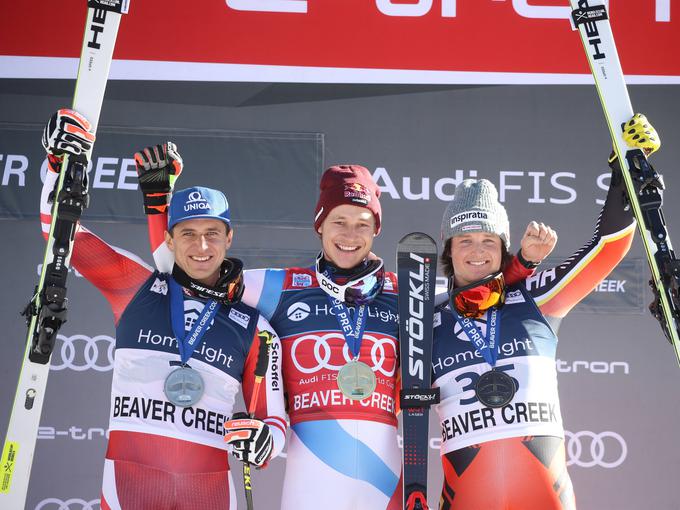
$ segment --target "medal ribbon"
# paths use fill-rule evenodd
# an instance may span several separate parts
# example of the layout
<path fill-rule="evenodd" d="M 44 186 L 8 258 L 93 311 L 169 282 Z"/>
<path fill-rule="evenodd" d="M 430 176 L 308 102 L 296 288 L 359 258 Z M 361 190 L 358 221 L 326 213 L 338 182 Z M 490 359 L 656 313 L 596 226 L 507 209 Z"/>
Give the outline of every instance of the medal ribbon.
<path fill-rule="evenodd" d="M 206 303 L 198 319 L 194 324 L 190 332 L 187 335 L 185 327 L 184 301 L 182 288 L 171 276 L 169 279 L 171 322 L 173 331 L 177 340 L 182 364 L 185 365 L 201 342 L 205 333 L 207 332 L 209 325 L 217 313 L 220 307 L 220 303 L 212 299 Z"/>
<path fill-rule="evenodd" d="M 487 363 L 494 367 L 498 358 L 499 348 L 497 341 L 500 337 L 500 321 L 498 320 L 499 310 L 495 307 L 488 310 L 487 315 L 488 319 L 486 333 L 486 337 L 482 336 L 480 331 L 474 324 L 472 319 L 464 317 L 461 318 L 453 305 L 451 308 L 457 322 L 483 357 Z"/>
<path fill-rule="evenodd" d="M 352 354 L 354 359 L 358 359 L 363 335 L 366 323 L 366 305 L 361 305 L 355 308 L 356 314 L 356 318 L 352 321 L 351 313 L 345 303 L 328 295 L 328 297 L 331 307 L 335 312 L 335 315 L 349 349 Z"/>

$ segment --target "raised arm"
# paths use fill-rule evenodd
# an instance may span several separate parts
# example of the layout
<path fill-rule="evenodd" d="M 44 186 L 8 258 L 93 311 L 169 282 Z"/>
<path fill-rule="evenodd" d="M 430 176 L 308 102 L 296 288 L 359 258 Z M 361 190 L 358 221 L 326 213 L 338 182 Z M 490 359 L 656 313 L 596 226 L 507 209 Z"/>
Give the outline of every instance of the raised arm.
<path fill-rule="evenodd" d="M 592 239 L 565 261 L 556 267 L 539 272 L 527 280 L 527 287 L 535 299 L 544 315 L 561 319 L 616 267 L 630 249 L 636 224 L 625 197 L 625 190 L 618 160 L 612 156 L 609 161 L 612 172 L 610 187 L 602 210 L 597 220 Z M 650 154 L 660 147 L 658 135 L 643 116 L 636 116 L 627 124 L 624 137 L 630 146 L 642 149 Z"/>
<path fill-rule="evenodd" d="M 151 268 L 136 256 L 124 250 L 111 246 L 85 228 L 79 225 L 75 235 L 71 264 L 75 269 L 100 290 L 110 303 L 116 322 L 139 288 L 152 272 Z M 55 113 L 46 126 L 43 135 L 43 144 L 47 152 L 48 170 L 41 193 L 40 206 L 40 214 L 43 236 L 47 238 L 50 227 L 52 208 L 50 196 L 58 178 L 64 153 L 76 155 L 84 154 L 94 141 L 94 134 L 90 132 L 89 122 L 73 110 L 63 109 Z"/>
<path fill-rule="evenodd" d="M 162 144 L 145 148 L 135 154 L 135 159 L 140 189 L 143 195 L 144 211 L 147 218 L 148 230 L 151 251 L 157 268 L 160 272 L 171 272 L 174 261 L 173 255 L 164 242 L 165 234 L 167 227 L 167 209 L 176 180 L 182 172 L 183 166 L 183 161 L 175 144 L 169 141 Z"/>

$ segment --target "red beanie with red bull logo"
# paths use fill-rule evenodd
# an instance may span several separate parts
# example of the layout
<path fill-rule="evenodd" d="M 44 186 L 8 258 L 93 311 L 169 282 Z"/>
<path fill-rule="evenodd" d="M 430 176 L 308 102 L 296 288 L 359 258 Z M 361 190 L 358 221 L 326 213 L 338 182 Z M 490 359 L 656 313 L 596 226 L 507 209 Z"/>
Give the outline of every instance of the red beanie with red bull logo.
<path fill-rule="evenodd" d="M 381 225 L 381 208 L 379 200 L 380 190 L 373 179 L 370 173 L 365 167 L 357 165 L 341 165 L 328 168 L 322 176 L 320 184 L 320 194 L 315 211 L 314 228 L 317 232 L 322 223 L 333 208 L 345 204 L 363 207 L 371 211 L 375 219 L 375 230 L 377 235 L 380 231 Z"/>

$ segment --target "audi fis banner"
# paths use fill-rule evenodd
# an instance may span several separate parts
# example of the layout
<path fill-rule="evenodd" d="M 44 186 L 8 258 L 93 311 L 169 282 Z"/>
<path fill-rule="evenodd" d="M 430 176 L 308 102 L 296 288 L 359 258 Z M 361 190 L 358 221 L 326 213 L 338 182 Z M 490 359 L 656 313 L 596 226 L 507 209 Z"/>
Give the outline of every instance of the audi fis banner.
<path fill-rule="evenodd" d="M 384 83 L 592 83 L 577 34 L 571 32 L 568 0 L 203 0 L 199 7 L 188 2 L 173 0 L 159 5 L 155 2 L 134 2 L 121 27 L 110 79 L 151 80 Z M 0 25 L 0 78 L 74 78 L 82 34 L 85 4 L 54 2 L 41 3 L 39 10 L 26 1 L 5 4 Z M 630 83 L 680 83 L 680 62 L 667 49 L 680 47 L 680 13 L 672 9 L 671 0 L 650 0 L 634 3 L 612 0 L 609 11 L 623 67 Z M 53 37 L 53 20 L 60 19 L 60 38 Z M 582 0 L 585 7 L 605 0 Z"/>

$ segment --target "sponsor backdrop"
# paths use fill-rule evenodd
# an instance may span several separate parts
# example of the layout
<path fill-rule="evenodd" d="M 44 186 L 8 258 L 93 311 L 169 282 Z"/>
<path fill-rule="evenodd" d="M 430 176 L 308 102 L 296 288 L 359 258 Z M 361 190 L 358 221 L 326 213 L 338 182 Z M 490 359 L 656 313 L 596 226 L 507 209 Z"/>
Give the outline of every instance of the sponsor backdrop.
<path fill-rule="evenodd" d="M 438 238 L 442 213 L 456 186 L 465 177 L 485 177 L 496 183 L 511 220 L 511 243 L 515 250 L 527 223 L 535 219 L 552 225 L 560 235 L 557 248 L 545 266 L 557 264 L 589 240 L 608 185 L 607 158 L 611 145 L 593 85 L 507 85 L 526 73 L 528 83 L 569 83 L 586 71 L 581 47 L 560 10 L 567 2 L 350 1 L 338 3 L 307 0 L 227 0 L 206 6 L 205 18 L 217 20 L 223 9 L 237 14 L 206 53 L 199 37 L 176 28 L 141 40 L 138 34 L 164 25 L 145 26 L 132 15 L 154 3 L 137 1 L 122 26 L 117 79 L 109 83 L 91 168 L 92 202 L 82 221 L 108 242 L 138 254 L 151 264 L 139 191 L 135 183 L 132 153 L 145 145 L 171 139 L 177 143 L 186 163 L 179 187 L 201 184 L 222 188 L 230 199 L 237 229 L 233 252 L 250 267 L 311 264 L 319 244 L 311 225 L 319 178 L 326 165 L 353 162 L 368 166 L 383 191 L 384 229 L 374 248 L 394 270 L 396 240 L 417 229 Z M 680 416 L 676 387 L 680 372 L 669 344 L 645 308 L 651 299 L 646 263 L 637 240 L 626 260 L 561 323 L 557 362 L 569 466 L 580 510 L 679 509 L 680 498 L 675 487 L 680 458 L 676 431 Z M 38 198 L 45 165 L 40 140 L 42 125 L 56 108 L 70 104 L 79 35 L 64 37 L 64 49 L 44 29 L 29 42 L 17 28 L 7 27 L 0 51 L 0 213 L 3 349 L 0 359 L 0 428 L 7 424 L 26 333 L 19 314 L 37 281 L 43 246 L 38 219 Z M 56 345 L 30 487 L 27 509 L 97 509 L 106 438 L 115 329 L 108 303 L 74 270 L 69 283 L 69 317 Z M 662 75 L 673 81 L 680 73 L 667 48 L 680 45 L 669 0 L 648 1 L 636 12 L 624 11 L 623 2 L 611 2 L 622 38 L 623 64 L 644 83 L 657 83 Z M 653 159 L 669 187 L 664 208 L 672 237 L 680 244 L 680 179 L 677 162 L 680 157 L 680 90 L 676 84 L 631 86 L 634 109 L 647 113 L 661 134 L 663 148 Z M 381 79 L 367 79 L 358 68 L 500 73 L 503 79 L 475 77 L 474 86 L 461 79 L 393 78 L 386 70 Z M 286 460 L 282 457 L 254 477 L 256 507 L 276 509 Z M 219 67 L 221 76 L 210 78 L 208 66 L 192 71 L 160 60 L 261 66 L 246 79 L 229 77 L 230 68 Z M 438 461 L 439 430 L 434 419 L 431 425 L 431 505 L 435 507 L 442 478 Z M 362 19 L 354 41 L 344 35 L 339 46 L 332 19 Z M 490 39 L 475 31 L 494 8 L 504 15 L 491 21 L 497 37 Z M 41 59 L 37 75 L 20 63 L 39 57 L 65 57 L 64 68 Z M 309 76 L 295 67 L 343 68 L 345 74 Z M 54 2 L 31 12 L 38 26 L 59 6 Z M 268 78 L 266 65 L 289 69 L 284 77 Z M 504 40 L 520 35 L 519 50 L 512 55 Z M 27 7 L 15 1 L 2 26 Z M 437 44 L 425 46 L 418 34 L 431 31 Z M 301 53 L 289 60 L 284 47 L 295 43 Z M 198 12 L 173 11 L 183 18 L 193 15 L 199 28 Z M 394 58 L 405 44 L 411 48 L 402 61 Z M 301 29 L 326 19 L 311 35 Z M 301 83 L 313 81 L 362 82 L 357 84 Z M 472 51 L 458 49 L 463 40 L 472 41 Z M 633 37 L 638 22 L 648 36 Z M 552 37 L 554 27 L 565 27 L 567 33 Z M 158 53 L 174 38 L 168 54 Z M 552 58 L 556 47 L 565 58 Z M 178 9 L 190 4 L 169 2 Z"/>
<path fill-rule="evenodd" d="M 326 165 L 345 162 L 365 163 L 383 189 L 384 228 L 375 248 L 393 270 L 396 241 L 407 231 L 422 230 L 438 237 L 441 214 L 457 183 L 466 176 L 487 177 L 497 185 L 511 217 L 511 241 L 515 249 L 527 222 L 536 218 L 554 226 L 559 234 L 558 247 L 546 266 L 563 260 L 589 239 L 607 184 L 606 156 L 611 148 L 593 88 L 584 86 L 500 86 L 422 90 L 417 86 L 396 90 L 381 86 L 223 85 L 213 89 L 211 85 L 145 84 L 145 100 L 113 81 L 104 109 L 91 172 L 92 204 L 83 221 L 107 241 L 136 253 L 152 264 L 130 157 L 143 144 L 175 139 L 187 163 L 179 186 L 204 183 L 224 189 L 231 201 L 237 229 L 233 252 L 250 267 L 311 263 L 319 242 L 310 228 L 319 176 Z M 680 376 L 670 347 L 645 309 L 651 297 L 646 266 L 637 242 L 624 262 L 562 322 L 557 360 L 570 468 L 581 509 L 679 508 L 672 480 L 680 465 L 675 429 L 680 418 L 674 381 Z M 32 478 L 28 508 L 82 508 L 96 508 L 106 436 L 114 329 L 107 303 L 75 270 L 69 284 L 70 316 L 57 342 Z M 43 246 L 36 214 L 44 155 L 39 144 L 41 124 L 56 107 L 68 103 L 69 82 L 25 83 L 21 89 L 10 81 L 0 96 L 3 123 L 0 127 L 0 232 L 3 238 L 3 335 L 1 423 L 7 422 L 26 330 L 18 314 L 35 284 Z M 675 86 L 635 86 L 631 91 L 636 109 L 647 112 L 661 133 L 663 148 L 653 159 L 671 190 L 680 190 L 676 169 L 680 94 Z M 281 458 L 255 477 L 255 496 L 259 506 L 275 509 L 285 463 Z M 441 478 L 437 457 L 438 436 L 436 423 L 431 424 L 431 500 L 434 504 Z M 680 240 L 680 207 L 669 192 L 664 209 L 673 235 Z"/>

